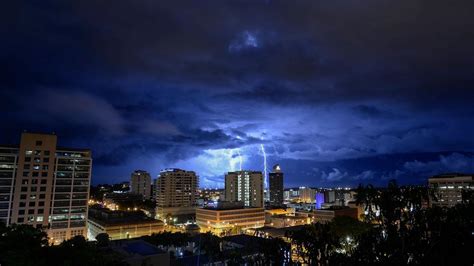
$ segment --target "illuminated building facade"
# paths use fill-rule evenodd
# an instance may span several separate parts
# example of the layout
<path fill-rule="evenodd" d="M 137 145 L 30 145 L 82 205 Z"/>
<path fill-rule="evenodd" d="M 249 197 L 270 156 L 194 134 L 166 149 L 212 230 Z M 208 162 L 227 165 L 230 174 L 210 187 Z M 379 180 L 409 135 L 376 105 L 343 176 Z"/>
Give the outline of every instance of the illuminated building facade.
<path fill-rule="evenodd" d="M 434 199 L 430 200 L 431 204 L 443 207 L 452 207 L 461 202 L 462 200 L 462 190 L 470 190 L 474 189 L 474 175 L 450 174 L 445 174 L 431 177 L 428 181 L 430 187 L 435 191 L 436 195 L 436 200 Z"/>
<path fill-rule="evenodd" d="M 323 202 L 324 204 L 324 195 L 326 194 L 322 193 L 316 193 L 316 209 L 321 209 L 322 207 Z"/>
<path fill-rule="evenodd" d="M 201 232 L 211 232 L 218 235 L 223 234 L 232 234 L 233 231 L 237 234 L 242 230 L 253 228 L 258 228 L 264 226 L 265 222 L 265 215 L 264 208 L 253 208 L 233 207 L 229 208 L 221 207 L 223 208 L 216 207 L 218 208 L 200 208 L 196 210 L 196 222 L 201 229 Z"/>
<path fill-rule="evenodd" d="M 92 208 L 89 211 L 88 227 L 90 239 L 94 239 L 99 233 L 107 233 L 111 240 L 134 238 L 149 235 L 163 231 L 164 227 L 164 223 L 162 221 L 149 218 L 140 211 L 112 211 L 108 209 Z"/>
<path fill-rule="evenodd" d="M 18 160 L 18 148 L 2 145 L 4 146 L 0 146 L 0 222 L 6 225 L 10 225 L 11 206 L 13 194 L 14 182 L 16 176 Z"/>
<path fill-rule="evenodd" d="M 28 224 L 33 226 L 46 228 L 52 242 L 59 243 L 66 239 L 79 235 L 87 236 L 86 225 L 92 160 L 90 151 L 86 150 L 57 147 L 57 136 L 49 134 L 22 133 L 19 147 L 0 147 L 0 159 L 3 163 L 0 169 L 0 220 L 7 224 Z M 10 210 L 5 213 L 6 207 Z"/>
<path fill-rule="evenodd" d="M 264 192 L 263 185 L 263 177 L 262 172 L 256 171 L 237 171 L 235 172 L 228 172 L 225 177 L 225 200 L 231 202 L 243 202 L 245 207 L 263 207 L 264 203 L 263 192 Z"/>
<path fill-rule="evenodd" d="M 314 189 L 307 187 L 300 187 L 299 190 L 299 197 L 301 202 L 306 203 L 315 203 L 316 197 L 315 199 L 317 191 Z"/>

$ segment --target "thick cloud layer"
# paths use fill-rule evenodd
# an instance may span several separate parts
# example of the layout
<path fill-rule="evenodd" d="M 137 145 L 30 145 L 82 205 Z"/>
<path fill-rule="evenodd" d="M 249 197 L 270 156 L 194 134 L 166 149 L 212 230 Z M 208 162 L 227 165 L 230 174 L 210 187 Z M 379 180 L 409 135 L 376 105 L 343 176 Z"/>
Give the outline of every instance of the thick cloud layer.
<path fill-rule="evenodd" d="M 63 145 L 90 147 L 95 154 L 94 183 L 127 180 L 130 172 L 137 168 L 148 170 L 155 176 L 161 168 L 178 167 L 195 170 L 200 174 L 203 186 L 221 186 L 224 172 L 240 167 L 239 153 L 244 168 L 263 169 L 261 143 L 266 147 L 269 164 L 281 163 L 289 185 L 351 185 L 361 182 L 383 183 L 387 178 L 397 178 L 402 182 L 421 183 L 430 175 L 446 171 L 472 172 L 474 96 L 474 33 L 473 1 L 464 0 L 448 4 L 444 1 L 292 1 L 119 1 L 82 2 L 46 1 L 26 3 L 17 0 L 4 4 L 0 11 L 0 31 L 3 37 L 0 46 L 0 109 L 4 118 L 0 135 L 2 142 L 16 143 L 22 130 L 57 132 Z"/>

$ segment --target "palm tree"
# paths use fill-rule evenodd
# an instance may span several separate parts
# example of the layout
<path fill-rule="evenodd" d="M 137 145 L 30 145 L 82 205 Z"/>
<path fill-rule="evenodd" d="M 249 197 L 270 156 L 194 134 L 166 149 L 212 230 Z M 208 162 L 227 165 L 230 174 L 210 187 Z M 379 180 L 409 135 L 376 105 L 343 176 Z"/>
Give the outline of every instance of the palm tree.
<path fill-rule="evenodd" d="M 364 208 L 365 220 L 370 221 L 371 221 L 376 217 L 374 209 L 378 209 L 378 200 L 379 194 L 377 190 L 370 184 L 364 187 L 361 183 L 356 190 L 356 204 L 359 206 L 364 206 Z"/>

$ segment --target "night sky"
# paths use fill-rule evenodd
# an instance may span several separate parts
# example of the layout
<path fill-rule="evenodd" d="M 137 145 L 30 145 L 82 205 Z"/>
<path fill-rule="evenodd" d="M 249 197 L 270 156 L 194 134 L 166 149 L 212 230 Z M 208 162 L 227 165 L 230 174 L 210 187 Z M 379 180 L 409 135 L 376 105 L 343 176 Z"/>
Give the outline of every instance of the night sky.
<path fill-rule="evenodd" d="M 439 0 L 383 1 L 221 1 L 5 1 L 0 7 L 0 108 L 2 116 L 0 143 L 17 144 L 22 130 L 56 132 L 61 146 L 91 148 L 93 153 L 93 183 L 113 183 L 127 180 L 134 169 L 148 170 L 155 178 L 161 168 L 176 167 L 197 171 L 203 187 L 223 187 L 224 172 L 240 168 L 240 153 L 244 169 L 263 170 L 262 143 L 268 157 L 268 168 L 277 162 L 285 172 L 285 186 L 342 186 L 369 183 L 384 185 L 393 177 L 401 183 L 423 184 L 430 175 L 446 172 L 474 172 L 474 0 L 448 2 Z"/>

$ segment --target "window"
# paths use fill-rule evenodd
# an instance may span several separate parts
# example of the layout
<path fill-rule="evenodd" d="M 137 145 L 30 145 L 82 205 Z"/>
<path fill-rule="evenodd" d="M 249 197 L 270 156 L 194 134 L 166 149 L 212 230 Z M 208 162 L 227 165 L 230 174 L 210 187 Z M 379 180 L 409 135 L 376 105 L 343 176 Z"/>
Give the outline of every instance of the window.
<path fill-rule="evenodd" d="M 20 202 L 19 207 L 26 207 L 26 203 L 24 202 Z"/>
<path fill-rule="evenodd" d="M 23 179 L 22 181 L 22 185 L 28 185 L 28 180 L 27 179 Z"/>
<path fill-rule="evenodd" d="M 44 170 L 48 170 L 48 165 L 43 165 L 42 168 Z"/>
<path fill-rule="evenodd" d="M 56 186 L 67 186 L 71 185 L 72 181 L 70 180 L 59 179 L 57 180 L 56 181 Z"/>
<path fill-rule="evenodd" d="M 25 162 L 31 162 L 31 157 L 27 156 L 26 158 L 25 156 Z"/>
<path fill-rule="evenodd" d="M 23 171 L 23 177 L 28 177 L 29 173 L 30 172 L 25 171 L 24 173 Z"/>
<path fill-rule="evenodd" d="M 44 154 L 45 156 L 49 156 L 50 155 L 50 151 L 46 150 L 45 149 Z"/>
<path fill-rule="evenodd" d="M 41 176 L 43 177 L 47 177 L 48 176 L 48 172 L 42 172 Z"/>
<path fill-rule="evenodd" d="M 38 156 L 41 155 L 41 150 L 35 150 L 34 154 Z"/>
<path fill-rule="evenodd" d="M 39 172 L 33 172 L 32 175 L 32 177 L 38 177 L 39 176 Z"/>
<path fill-rule="evenodd" d="M 31 184 L 38 184 L 38 179 L 32 179 L 31 182 Z"/>
<path fill-rule="evenodd" d="M 36 192 L 37 191 L 37 187 L 35 186 L 34 186 L 30 188 L 31 190 L 31 192 Z"/>
<path fill-rule="evenodd" d="M 24 218 L 23 217 L 19 217 L 21 218 L 18 218 L 17 222 L 18 220 L 18 223 L 23 223 L 24 222 Z"/>
<path fill-rule="evenodd" d="M 25 210 L 19 210 L 18 213 L 18 215 L 24 215 L 25 214 Z"/>
<path fill-rule="evenodd" d="M 20 194 L 20 199 L 26 199 L 26 194 L 22 194 L 21 196 Z"/>
<path fill-rule="evenodd" d="M 33 166 L 34 171 L 35 170 L 39 170 L 40 169 L 40 165 L 36 164 Z"/>
<path fill-rule="evenodd" d="M 43 214 L 44 213 L 44 209 L 38 209 L 38 214 Z"/>
<path fill-rule="evenodd" d="M 36 142 L 36 146 L 40 146 L 44 143 L 40 140 L 37 140 Z"/>
<path fill-rule="evenodd" d="M 46 163 L 50 162 L 49 161 L 49 158 L 43 158 L 43 162 Z"/>
<path fill-rule="evenodd" d="M 21 187 L 21 192 L 27 192 L 28 188 L 26 187 Z"/>
<path fill-rule="evenodd" d="M 35 202 L 33 201 L 31 202 L 29 202 L 29 207 L 34 207 L 35 206 Z"/>
<path fill-rule="evenodd" d="M 38 206 L 44 206 L 44 201 L 40 201 L 39 203 L 38 201 Z"/>
<path fill-rule="evenodd" d="M 47 180 L 46 179 L 42 179 L 41 182 L 41 184 L 47 184 Z"/>
<path fill-rule="evenodd" d="M 40 163 L 41 161 L 42 160 L 38 157 L 35 157 L 34 160 L 35 163 Z"/>
<path fill-rule="evenodd" d="M 28 214 L 34 214 L 34 209 L 29 209 L 28 212 Z"/>
<path fill-rule="evenodd" d="M 24 170 L 25 169 L 29 170 L 30 169 L 30 165 L 29 164 L 25 164 L 24 166 Z"/>
<path fill-rule="evenodd" d="M 45 194 L 40 194 L 39 197 L 41 199 L 45 199 Z"/>
<path fill-rule="evenodd" d="M 40 192 L 42 192 L 46 191 L 46 187 L 40 187 Z"/>
<path fill-rule="evenodd" d="M 54 198 L 55 200 L 59 200 L 70 199 L 70 194 L 56 194 Z"/>
<path fill-rule="evenodd" d="M 38 216 L 36 219 L 37 222 L 43 222 L 43 216 Z"/>
<path fill-rule="evenodd" d="M 36 198 L 36 194 L 31 194 L 30 196 L 30 200 L 35 200 Z"/>
<path fill-rule="evenodd" d="M 33 151 L 31 150 L 26 150 L 25 153 L 27 155 L 32 155 L 33 153 Z"/>

